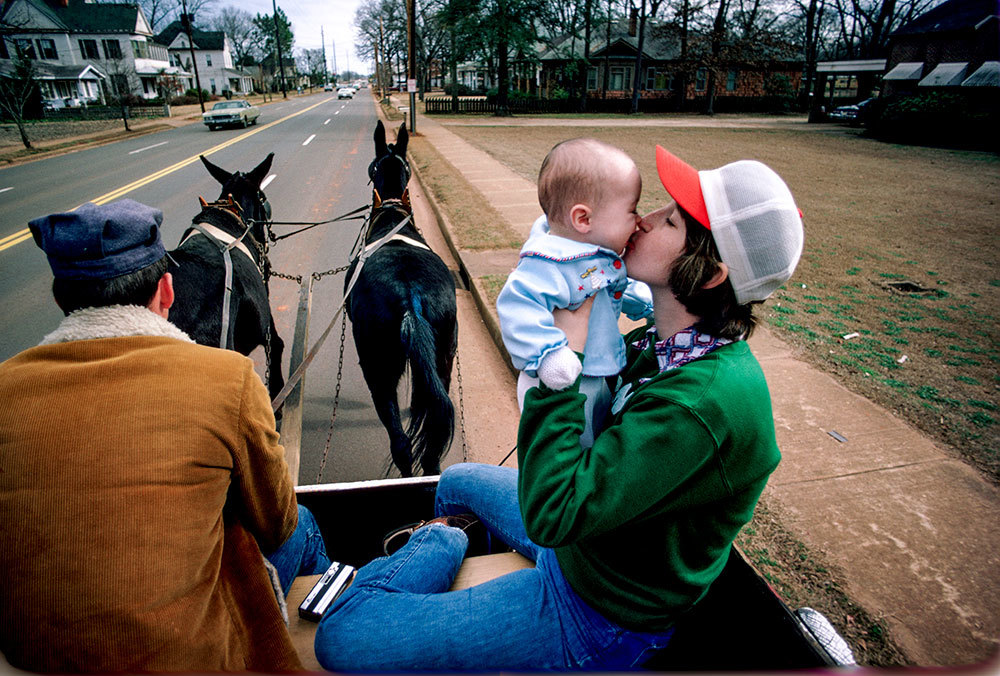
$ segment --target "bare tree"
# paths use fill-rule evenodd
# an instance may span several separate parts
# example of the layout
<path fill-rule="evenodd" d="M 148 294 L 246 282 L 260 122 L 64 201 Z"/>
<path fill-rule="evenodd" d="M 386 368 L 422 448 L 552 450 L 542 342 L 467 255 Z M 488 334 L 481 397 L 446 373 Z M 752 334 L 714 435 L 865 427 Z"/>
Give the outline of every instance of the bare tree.
<path fill-rule="evenodd" d="M 210 21 L 210 25 L 214 30 L 224 32 L 229 38 L 235 62 L 241 70 L 245 64 L 259 60 L 256 50 L 258 44 L 254 36 L 253 15 L 247 11 L 236 7 L 228 6 L 220 9 Z"/>
<path fill-rule="evenodd" d="M 28 137 L 24 123 L 25 115 L 32 100 L 39 97 L 37 83 L 35 77 L 33 61 L 25 56 L 17 53 L 12 60 L 12 71 L 8 74 L 0 72 L 0 107 L 14 122 L 18 129 L 23 144 L 26 149 L 30 149 L 32 145 Z"/>

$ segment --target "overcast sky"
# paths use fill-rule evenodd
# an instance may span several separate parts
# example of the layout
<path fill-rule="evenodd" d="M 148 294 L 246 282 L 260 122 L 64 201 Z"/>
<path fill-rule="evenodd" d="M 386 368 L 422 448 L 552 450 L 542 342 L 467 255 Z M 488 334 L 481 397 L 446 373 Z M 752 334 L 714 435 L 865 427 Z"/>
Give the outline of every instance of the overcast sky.
<path fill-rule="evenodd" d="M 371 64 L 363 62 L 357 55 L 354 48 L 355 36 L 354 17 L 361 0 L 277 0 L 277 5 L 290 19 L 295 40 L 294 45 L 295 50 L 308 49 L 318 49 L 325 43 L 328 68 L 334 71 L 334 45 L 336 49 L 336 67 L 341 73 L 349 68 L 355 72 L 368 73 L 373 71 Z M 272 14 L 272 0 L 243 0 L 233 3 L 228 0 L 221 0 L 215 4 L 215 9 L 232 4 L 253 14 Z M 321 26 L 325 39 L 321 41 Z"/>

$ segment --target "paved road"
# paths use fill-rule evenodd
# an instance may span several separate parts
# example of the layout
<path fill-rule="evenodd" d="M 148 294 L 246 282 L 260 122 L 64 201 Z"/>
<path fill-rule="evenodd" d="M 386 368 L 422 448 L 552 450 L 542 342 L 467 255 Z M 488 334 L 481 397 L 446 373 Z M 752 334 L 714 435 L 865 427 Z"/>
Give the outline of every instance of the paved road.
<path fill-rule="evenodd" d="M 0 335 L 0 360 L 35 344 L 62 318 L 49 293 L 50 273 L 44 257 L 25 232 L 30 218 L 75 207 L 87 201 L 106 202 L 127 196 L 164 211 L 163 237 L 168 248 L 175 246 L 198 208 L 198 195 L 214 200 L 220 188 L 197 159 L 200 153 L 227 170 L 249 171 L 271 151 L 276 155 L 264 187 L 276 221 L 319 221 L 370 203 L 366 169 L 374 153 L 372 134 L 376 120 L 374 106 L 368 96 L 342 102 L 325 93 L 266 106 L 257 127 L 209 132 L 201 123 L 28 164 L 0 170 Z M 369 394 L 360 374 L 349 326 L 345 343 L 343 382 L 326 466 L 321 478 L 317 474 L 329 432 L 338 367 L 339 322 L 307 376 L 300 483 L 370 479 L 383 475 L 389 438 L 375 416 Z M 275 271 L 302 276 L 346 264 L 361 222 L 349 220 L 346 224 L 323 226 L 276 244 L 270 254 Z M 314 284 L 311 343 L 328 324 L 342 300 L 343 274 L 323 278 Z M 294 331 L 299 289 L 293 281 L 271 280 L 271 301 L 279 333 L 290 346 Z M 463 457 L 460 435 L 448 463 Z M 263 373 L 264 355 L 261 348 L 252 355 Z M 278 234 L 296 229 L 291 226 L 275 226 Z M 289 349 L 282 368 L 287 375 Z"/>

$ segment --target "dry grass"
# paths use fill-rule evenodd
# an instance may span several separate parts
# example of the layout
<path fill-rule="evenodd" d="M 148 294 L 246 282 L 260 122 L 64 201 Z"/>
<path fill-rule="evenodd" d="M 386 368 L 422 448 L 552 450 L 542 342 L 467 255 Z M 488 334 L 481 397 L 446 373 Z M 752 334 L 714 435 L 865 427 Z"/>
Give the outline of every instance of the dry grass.
<path fill-rule="evenodd" d="M 667 199 L 656 175 L 653 148 L 658 142 L 697 167 L 714 167 L 739 158 L 755 158 L 767 163 L 785 178 L 805 215 L 806 243 L 803 258 L 792 282 L 765 304 L 761 316 L 787 340 L 802 347 L 808 360 L 839 377 L 848 387 L 890 409 L 976 466 L 994 482 L 1000 481 L 1000 375 L 1000 331 L 996 317 L 1000 302 L 1000 273 L 995 247 L 1000 189 L 1000 159 L 995 154 L 892 145 L 870 140 L 849 129 L 831 132 L 776 130 L 615 127 L 453 127 L 449 129 L 532 181 L 547 150 L 560 140 L 586 134 L 622 147 L 637 161 L 645 183 L 640 209 L 651 210 Z M 914 286 L 895 291 L 890 283 L 911 282 Z"/>

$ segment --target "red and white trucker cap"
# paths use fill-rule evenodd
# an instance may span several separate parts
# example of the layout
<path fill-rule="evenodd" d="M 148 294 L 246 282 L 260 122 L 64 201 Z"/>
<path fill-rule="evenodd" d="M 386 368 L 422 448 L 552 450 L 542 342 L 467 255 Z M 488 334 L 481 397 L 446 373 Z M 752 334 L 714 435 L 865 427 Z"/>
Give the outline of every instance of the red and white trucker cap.
<path fill-rule="evenodd" d="M 786 184 L 773 170 L 760 162 L 747 160 L 734 162 L 714 170 L 698 171 L 658 145 L 656 149 L 657 170 L 664 187 L 683 209 L 711 232 L 722 260 L 729 269 L 729 279 L 739 304 L 764 300 L 791 277 L 803 251 L 804 235 L 801 215 Z"/>

